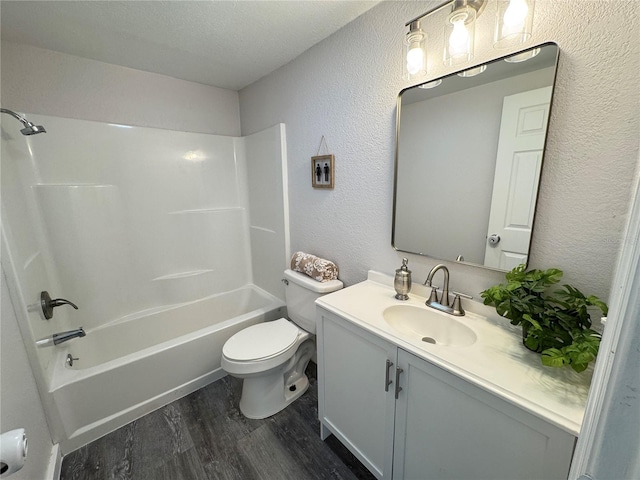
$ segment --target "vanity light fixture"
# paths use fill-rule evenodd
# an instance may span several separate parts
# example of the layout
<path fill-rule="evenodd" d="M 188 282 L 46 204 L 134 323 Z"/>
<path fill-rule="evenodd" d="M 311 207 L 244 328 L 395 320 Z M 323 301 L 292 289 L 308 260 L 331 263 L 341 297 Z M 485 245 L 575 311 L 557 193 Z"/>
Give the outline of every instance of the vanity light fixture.
<path fill-rule="evenodd" d="M 531 38 L 533 20 L 534 0 L 498 0 L 495 31 L 494 38 L 494 48 L 505 48 L 516 47 L 527 41 Z"/>
<path fill-rule="evenodd" d="M 409 30 L 404 39 L 404 61 L 405 79 L 412 80 L 425 76 L 427 72 L 426 34 L 421 27 L 421 21 L 441 10 L 450 9 L 445 21 L 444 30 L 444 49 L 443 60 L 445 65 L 452 66 L 470 61 L 474 55 L 476 19 L 482 14 L 489 0 L 447 0 L 447 1 L 406 23 Z M 497 0 L 496 23 L 493 48 L 507 48 L 516 46 L 529 40 L 532 34 L 533 14 L 535 0 Z M 464 76 L 471 76 L 482 72 L 470 68 Z M 512 62 L 524 61 L 529 58 L 514 56 Z M 531 54 L 531 58 L 536 54 Z"/>
<path fill-rule="evenodd" d="M 426 34 L 421 28 L 419 19 L 409 23 L 410 28 L 405 37 L 404 43 L 405 49 L 405 71 L 408 80 L 422 77 L 426 75 Z"/>

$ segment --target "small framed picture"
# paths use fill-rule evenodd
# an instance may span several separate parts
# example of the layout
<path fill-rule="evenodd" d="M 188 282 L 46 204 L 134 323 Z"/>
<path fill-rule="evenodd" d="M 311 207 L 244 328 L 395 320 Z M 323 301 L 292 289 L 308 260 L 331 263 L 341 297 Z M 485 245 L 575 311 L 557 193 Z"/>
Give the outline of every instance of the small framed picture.
<path fill-rule="evenodd" d="M 321 188 L 334 189 L 334 155 L 324 155 L 322 156 L 315 156 L 311 157 L 311 163 L 312 185 L 313 188 Z"/>

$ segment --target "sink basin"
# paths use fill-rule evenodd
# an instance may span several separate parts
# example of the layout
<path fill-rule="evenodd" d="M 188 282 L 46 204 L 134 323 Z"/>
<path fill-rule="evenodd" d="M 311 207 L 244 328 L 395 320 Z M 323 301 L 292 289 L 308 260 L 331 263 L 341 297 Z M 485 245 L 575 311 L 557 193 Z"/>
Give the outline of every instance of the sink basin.
<path fill-rule="evenodd" d="M 439 313 L 428 308 L 411 305 L 395 305 L 384 309 L 383 318 L 393 329 L 402 334 L 411 337 L 416 340 L 430 344 L 454 346 L 468 346 L 474 344 L 477 338 L 475 332 L 452 317 Z"/>

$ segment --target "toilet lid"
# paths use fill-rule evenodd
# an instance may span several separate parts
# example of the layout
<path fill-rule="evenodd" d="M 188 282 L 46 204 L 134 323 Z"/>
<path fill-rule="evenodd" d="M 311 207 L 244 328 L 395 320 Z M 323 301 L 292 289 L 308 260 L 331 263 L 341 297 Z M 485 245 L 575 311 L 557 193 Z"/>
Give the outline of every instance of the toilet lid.
<path fill-rule="evenodd" d="M 282 317 L 281 319 L 274 321 L 266 322 L 249 327 L 233 335 L 223 346 L 223 355 L 231 360 L 242 361 L 253 361 L 273 356 L 289 348 L 296 340 L 300 332 L 297 326 Z"/>

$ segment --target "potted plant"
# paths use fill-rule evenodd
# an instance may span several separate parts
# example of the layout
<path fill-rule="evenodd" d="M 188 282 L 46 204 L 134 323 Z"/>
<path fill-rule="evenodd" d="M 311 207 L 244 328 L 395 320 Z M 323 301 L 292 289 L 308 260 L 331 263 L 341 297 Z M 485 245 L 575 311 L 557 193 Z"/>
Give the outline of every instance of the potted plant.
<path fill-rule="evenodd" d="M 542 355 L 541 360 L 543 365 L 554 367 L 571 366 L 576 372 L 583 372 L 597 355 L 601 337 L 599 333 L 592 329 L 589 308 L 597 306 L 605 317 L 608 310 L 607 305 L 594 295 L 586 296 L 576 288 L 565 284 L 559 289 L 548 294 L 549 287 L 558 283 L 564 274 L 561 270 L 553 268 L 544 271 L 535 269 L 527 271 L 525 265 L 521 265 L 506 274 L 507 283 L 492 286 L 481 293 L 485 304 L 494 306 L 498 314 L 510 320 L 512 325 L 522 325 L 523 342 L 526 347 Z"/>

